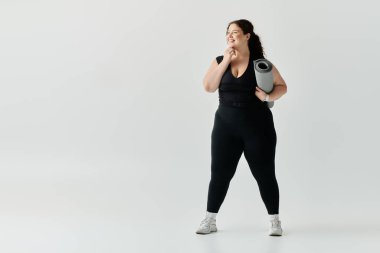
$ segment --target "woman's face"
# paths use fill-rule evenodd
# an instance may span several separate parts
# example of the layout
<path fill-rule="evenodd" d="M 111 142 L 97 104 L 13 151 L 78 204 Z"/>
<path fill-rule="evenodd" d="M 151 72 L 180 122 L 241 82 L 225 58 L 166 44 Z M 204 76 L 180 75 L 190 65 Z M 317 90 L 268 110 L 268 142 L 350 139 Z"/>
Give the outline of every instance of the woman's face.
<path fill-rule="evenodd" d="M 243 45 L 243 43 L 247 43 L 247 37 L 248 39 L 250 34 L 248 34 L 244 35 L 242 30 L 239 26 L 235 24 L 231 24 L 228 28 L 226 34 L 226 41 L 229 46 L 234 47 L 239 47 Z"/>

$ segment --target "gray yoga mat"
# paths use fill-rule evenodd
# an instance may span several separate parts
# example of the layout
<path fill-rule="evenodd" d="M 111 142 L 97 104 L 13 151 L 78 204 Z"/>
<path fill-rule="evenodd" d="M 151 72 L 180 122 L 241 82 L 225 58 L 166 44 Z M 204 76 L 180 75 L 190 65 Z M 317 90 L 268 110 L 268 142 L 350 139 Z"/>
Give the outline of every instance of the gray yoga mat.
<path fill-rule="evenodd" d="M 266 93 L 270 93 L 272 91 L 274 86 L 273 81 L 273 77 L 272 70 L 273 66 L 271 62 L 265 59 L 258 59 L 253 61 L 257 84 L 259 88 L 266 92 Z M 272 102 L 267 102 L 267 106 L 271 109 L 274 105 L 274 101 L 270 101 Z"/>

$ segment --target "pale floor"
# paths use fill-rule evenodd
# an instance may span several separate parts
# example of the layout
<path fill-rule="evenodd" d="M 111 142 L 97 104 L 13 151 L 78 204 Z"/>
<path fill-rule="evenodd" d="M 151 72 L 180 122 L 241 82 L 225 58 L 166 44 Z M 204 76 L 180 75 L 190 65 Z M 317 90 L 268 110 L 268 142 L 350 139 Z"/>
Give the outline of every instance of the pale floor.
<path fill-rule="evenodd" d="M 307 217 L 281 217 L 285 234 L 281 237 L 272 237 L 267 235 L 267 221 L 258 220 L 253 217 L 248 221 L 244 218 L 230 217 L 226 215 L 217 218 L 218 232 L 207 235 L 199 235 L 194 233 L 200 222 L 200 217 L 186 213 L 186 217 L 180 218 L 172 214 L 165 217 L 139 217 L 132 221 L 129 217 L 121 215 L 96 215 L 92 214 L 76 216 L 39 216 L 35 214 L 33 216 L 1 215 L 0 238 L 0 252 L 9 253 L 32 252 L 67 253 L 72 252 L 89 253 L 102 252 L 106 253 L 117 252 L 160 252 L 164 253 L 173 252 L 206 252 L 210 253 L 237 252 L 258 252 L 262 253 L 281 252 L 295 253 L 300 252 L 346 252 L 380 252 L 380 235 L 379 220 L 377 216 L 372 218 L 369 216 L 354 220 L 348 217 L 320 219 L 309 213 Z"/>

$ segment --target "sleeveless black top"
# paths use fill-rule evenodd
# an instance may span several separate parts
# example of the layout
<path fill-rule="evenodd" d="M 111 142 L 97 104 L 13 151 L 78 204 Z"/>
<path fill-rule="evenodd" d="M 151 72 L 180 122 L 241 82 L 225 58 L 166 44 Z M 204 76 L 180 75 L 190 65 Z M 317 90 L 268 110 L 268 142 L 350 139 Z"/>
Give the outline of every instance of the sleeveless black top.
<path fill-rule="evenodd" d="M 236 107 L 261 107 L 267 103 L 262 101 L 255 95 L 255 92 L 257 84 L 253 65 L 253 61 L 254 60 L 250 59 L 246 70 L 241 76 L 236 78 L 232 73 L 231 68 L 231 63 L 227 68 L 221 79 L 218 90 L 219 96 L 219 103 L 228 105 Z M 216 57 L 218 65 L 223 59 L 223 55 L 221 55 Z"/>

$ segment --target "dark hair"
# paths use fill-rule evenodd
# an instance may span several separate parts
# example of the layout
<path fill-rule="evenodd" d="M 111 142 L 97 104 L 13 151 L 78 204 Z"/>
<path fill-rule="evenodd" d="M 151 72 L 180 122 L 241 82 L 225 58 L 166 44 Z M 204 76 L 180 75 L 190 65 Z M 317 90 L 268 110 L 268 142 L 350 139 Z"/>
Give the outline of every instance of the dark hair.
<path fill-rule="evenodd" d="M 248 41 L 248 45 L 250 53 L 250 59 L 253 60 L 259 59 L 261 58 L 265 58 L 264 55 L 265 54 L 259 37 L 255 32 L 254 34 L 254 27 L 251 22 L 245 19 L 238 19 L 240 20 L 235 20 L 228 23 L 227 30 L 228 32 L 228 29 L 231 24 L 235 24 L 241 28 L 244 34 L 250 33 L 251 35 Z"/>

